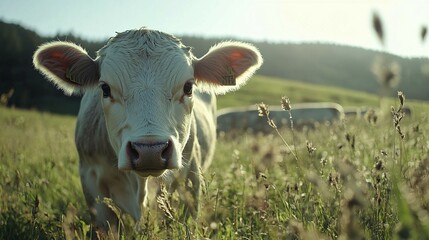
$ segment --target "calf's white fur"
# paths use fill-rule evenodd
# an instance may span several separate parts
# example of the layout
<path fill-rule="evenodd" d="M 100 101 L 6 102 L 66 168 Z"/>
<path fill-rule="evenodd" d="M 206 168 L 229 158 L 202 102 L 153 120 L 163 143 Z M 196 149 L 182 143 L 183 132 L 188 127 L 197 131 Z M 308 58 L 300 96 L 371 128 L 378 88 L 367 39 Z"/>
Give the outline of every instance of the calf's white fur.
<path fill-rule="evenodd" d="M 97 59 L 91 59 L 84 49 L 72 43 L 64 42 L 53 42 L 40 46 L 34 55 L 33 61 L 35 68 L 66 93 L 84 92 L 78 117 L 75 135 L 76 144 L 80 160 L 79 171 L 84 194 L 95 226 L 105 230 L 109 227 L 116 227 L 118 220 L 114 213 L 103 203 L 96 199 L 107 197 L 136 220 L 140 219 L 141 207 L 145 204 L 148 192 L 147 183 L 148 177 L 159 177 L 171 191 L 179 181 L 193 182 L 186 185 L 194 200 L 184 204 L 186 211 L 193 216 L 197 213 L 200 188 L 200 171 L 206 169 L 212 160 L 216 138 L 216 122 L 215 115 L 216 103 L 215 94 L 220 94 L 239 89 L 262 64 L 262 59 L 258 50 L 249 44 L 234 42 L 223 42 L 211 48 L 206 55 L 199 59 L 193 56 L 190 48 L 183 45 L 179 39 L 162 32 L 142 28 L 119 33 L 97 52 Z"/>

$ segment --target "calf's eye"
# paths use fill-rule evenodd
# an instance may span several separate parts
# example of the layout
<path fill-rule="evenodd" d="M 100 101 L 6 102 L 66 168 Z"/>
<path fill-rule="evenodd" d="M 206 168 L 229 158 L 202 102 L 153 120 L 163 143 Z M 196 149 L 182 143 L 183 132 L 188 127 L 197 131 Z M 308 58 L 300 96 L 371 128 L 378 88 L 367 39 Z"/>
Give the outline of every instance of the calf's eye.
<path fill-rule="evenodd" d="M 191 96 L 192 95 L 193 83 L 188 81 L 189 82 L 186 82 L 183 88 L 184 94 L 188 96 Z"/>
<path fill-rule="evenodd" d="M 109 85 L 105 83 L 104 82 L 101 86 L 101 88 L 103 92 L 103 98 L 106 98 L 111 97 L 111 90 Z"/>

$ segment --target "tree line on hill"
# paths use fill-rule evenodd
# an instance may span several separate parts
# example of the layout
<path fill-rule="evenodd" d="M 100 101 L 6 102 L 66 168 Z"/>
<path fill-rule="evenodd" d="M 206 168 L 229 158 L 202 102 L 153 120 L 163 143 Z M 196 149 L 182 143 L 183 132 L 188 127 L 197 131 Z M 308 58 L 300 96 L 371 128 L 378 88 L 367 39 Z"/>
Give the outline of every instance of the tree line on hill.
<path fill-rule="evenodd" d="M 264 64 L 257 74 L 290 79 L 308 83 L 335 86 L 378 94 L 380 87 L 372 70 L 372 66 L 377 56 L 381 55 L 389 62 L 396 62 L 400 67 L 400 81 L 396 88 L 401 90 L 406 94 L 407 98 L 425 100 L 429 100 L 429 96 L 427 86 L 429 86 L 429 75 L 425 75 L 422 70 L 429 67 L 429 60 L 425 58 L 404 58 L 393 55 L 360 48 L 327 44 L 311 43 L 296 44 L 284 43 L 252 42 L 260 50 L 264 58 Z M 13 94 L 8 101 L 8 105 L 24 108 L 32 108 L 60 113 L 73 114 L 77 113 L 81 96 L 68 97 L 54 87 L 39 74 L 32 66 L 32 56 L 37 46 L 48 41 L 59 40 L 69 41 L 77 43 L 84 47 L 92 57 L 96 56 L 96 51 L 104 45 L 105 41 L 100 42 L 90 41 L 76 37 L 70 34 L 47 37 L 40 36 L 35 32 L 24 28 L 19 25 L 4 22 L 0 20 L 0 70 L 0 95 L 8 92 L 13 89 Z M 195 56 L 200 57 L 204 55 L 211 46 L 225 39 L 206 38 L 191 36 L 179 36 L 185 44 L 192 47 Z M 395 93 L 395 89 L 391 89 L 391 94 Z"/>

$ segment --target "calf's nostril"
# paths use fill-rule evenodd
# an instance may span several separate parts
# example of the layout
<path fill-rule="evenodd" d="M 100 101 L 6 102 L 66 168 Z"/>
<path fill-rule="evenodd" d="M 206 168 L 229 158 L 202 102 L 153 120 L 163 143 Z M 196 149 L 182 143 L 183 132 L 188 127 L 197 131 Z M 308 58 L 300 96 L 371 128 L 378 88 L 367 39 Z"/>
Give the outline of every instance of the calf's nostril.
<path fill-rule="evenodd" d="M 167 168 L 168 164 L 168 162 L 171 158 L 173 149 L 172 142 L 169 140 L 170 141 L 166 142 L 165 146 L 161 154 L 161 158 L 164 163 L 166 168 Z"/>
<path fill-rule="evenodd" d="M 139 157 L 139 153 L 136 148 L 137 148 L 136 144 L 132 142 L 129 142 L 127 146 L 127 153 L 130 160 L 130 161 L 132 168 L 135 168 L 135 164 L 137 160 L 138 162 Z"/>

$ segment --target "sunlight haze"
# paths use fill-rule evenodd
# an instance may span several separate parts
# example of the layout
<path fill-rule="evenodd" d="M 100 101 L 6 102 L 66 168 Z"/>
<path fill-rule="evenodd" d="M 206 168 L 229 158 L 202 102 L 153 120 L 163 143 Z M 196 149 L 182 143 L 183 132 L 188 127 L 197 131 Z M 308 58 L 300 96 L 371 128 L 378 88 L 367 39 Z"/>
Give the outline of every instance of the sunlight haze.
<path fill-rule="evenodd" d="M 262 0 L 232 0 L 200 1 L 196 0 L 178 1 L 161 0 L 157 1 L 126 1 L 102 0 L 88 1 L 79 0 L 73 1 L 43 0 L 34 1 L 20 0 L 5 0 L 0 2 L 0 20 L 20 24 L 45 36 L 52 36 L 58 33 L 66 34 L 71 33 L 88 40 L 104 40 L 118 32 L 143 26 L 179 35 L 231 38 L 275 42 L 323 42 L 355 46 L 383 51 L 383 48 L 374 33 L 371 21 L 373 13 L 377 12 L 383 21 L 386 43 L 384 50 L 401 56 L 429 56 L 429 44 L 420 40 L 421 27 L 429 24 L 429 2 L 416 0 L 406 1 L 394 1 L 390 0 L 370 1 L 333 0 L 329 1 L 305 0 L 298 1 Z"/>

